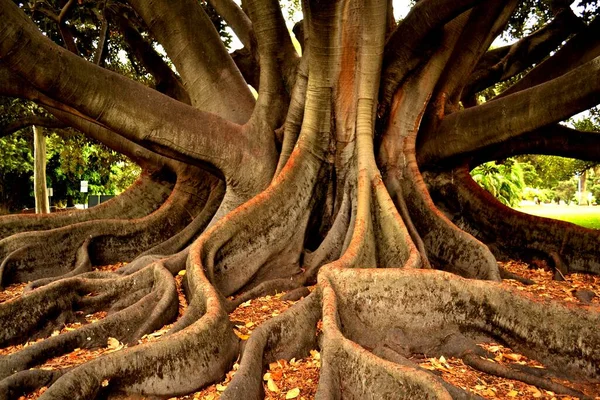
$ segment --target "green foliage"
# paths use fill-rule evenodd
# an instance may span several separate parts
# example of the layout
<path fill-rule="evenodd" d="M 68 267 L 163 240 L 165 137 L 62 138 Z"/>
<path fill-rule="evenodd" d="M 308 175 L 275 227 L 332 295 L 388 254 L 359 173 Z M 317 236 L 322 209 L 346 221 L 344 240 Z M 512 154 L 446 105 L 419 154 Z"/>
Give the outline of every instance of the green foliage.
<path fill-rule="evenodd" d="M 473 179 L 481 186 L 497 198 L 499 201 L 508 206 L 516 206 L 522 198 L 523 191 L 525 187 L 524 174 L 521 164 L 513 159 L 508 159 L 501 163 L 491 162 L 485 163 L 473 169 L 471 172 Z"/>
<path fill-rule="evenodd" d="M 549 189 L 545 189 L 533 188 L 528 186 L 524 188 L 522 196 L 524 200 L 535 201 L 536 196 L 539 199 L 540 203 L 551 203 L 555 199 L 556 195 L 554 190 Z"/>
<path fill-rule="evenodd" d="M 577 179 L 572 179 L 568 180 L 562 181 L 556 185 L 555 192 L 556 195 L 555 200 L 557 203 L 561 200 L 565 202 L 568 205 L 575 200 L 574 197 L 577 190 Z"/>

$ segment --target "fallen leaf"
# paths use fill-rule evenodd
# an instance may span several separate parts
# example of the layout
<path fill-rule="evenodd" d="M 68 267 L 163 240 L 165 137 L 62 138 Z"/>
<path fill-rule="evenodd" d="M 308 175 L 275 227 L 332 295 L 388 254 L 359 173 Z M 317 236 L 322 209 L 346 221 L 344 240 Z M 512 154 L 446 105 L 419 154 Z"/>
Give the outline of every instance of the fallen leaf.
<path fill-rule="evenodd" d="M 300 392 L 300 389 L 298 388 L 293 388 L 286 393 L 286 397 L 285 398 L 286 400 L 293 399 L 299 396 Z"/>
<path fill-rule="evenodd" d="M 216 385 L 216 390 L 220 392 L 222 392 L 226 390 L 226 386 L 225 385 L 217 384 Z"/>
<path fill-rule="evenodd" d="M 520 361 L 523 357 L 523 356 L 519 354 L 509 353 L 505 353 L 507 354 L 503 354 L 503 357 L 513 361 Z"/>
<path fill-rule="evenodd" d="M 251 304 L 251 300 L 247 300 L 249 301 L 243 302 L 241 305 L 240 303 L 240 307 L 249 307 Z"/>
<path fill-rule="evenodd" d="M 280 390 L 273 380 L 271 379 L 270 378 L 267 382 L 267 388 L 272 392 L 279 393 L 280 391 Z"/>
<path fill-rule="evenodd" d="M 121 345 L 121 344 L 118 339 L 111 337 L 109 337 L 107 341 L 107 344 L 108 348 L 113 349 L 118 349 Z"/>
<path fill-rule="evenodd" d="M 182 271 L 181 269 L 178 273 L 179 276 L 184 276 L 186 274 L 186 270 L 184 268 Z"/>

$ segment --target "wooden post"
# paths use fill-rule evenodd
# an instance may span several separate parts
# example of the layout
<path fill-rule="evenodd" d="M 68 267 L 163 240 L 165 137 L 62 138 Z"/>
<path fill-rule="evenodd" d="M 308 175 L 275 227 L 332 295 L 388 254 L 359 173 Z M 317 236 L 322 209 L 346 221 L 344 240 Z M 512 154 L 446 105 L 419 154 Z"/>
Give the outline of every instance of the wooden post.
<path fill-rule="evenodd" d="M 50 213 L 49 203 L 47 194 L 46 179 L 46 142 L 45 135 L 42 129 L 35 126 L 33 126 L 34 140 L 34 185 L 35 207 L 36 213 L 43 214 Z"/>

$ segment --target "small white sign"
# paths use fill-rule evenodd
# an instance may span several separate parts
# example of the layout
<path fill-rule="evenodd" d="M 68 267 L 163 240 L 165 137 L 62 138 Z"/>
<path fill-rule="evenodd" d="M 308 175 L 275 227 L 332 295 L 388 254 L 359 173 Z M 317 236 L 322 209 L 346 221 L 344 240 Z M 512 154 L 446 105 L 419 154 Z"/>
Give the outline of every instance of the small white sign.
<path fill-rule="evenodd" d="M 81 181 L 81 186 L 80 191 L 83 193 L 87 193 L 88 191 L 88 181 Z"/>
<path fill-rule="evenodd" d="M 52 197 L 53 195 L 53 188 L 49 187 L 51 188 L 47 188 L 47 193 L 48 197 Z"/>

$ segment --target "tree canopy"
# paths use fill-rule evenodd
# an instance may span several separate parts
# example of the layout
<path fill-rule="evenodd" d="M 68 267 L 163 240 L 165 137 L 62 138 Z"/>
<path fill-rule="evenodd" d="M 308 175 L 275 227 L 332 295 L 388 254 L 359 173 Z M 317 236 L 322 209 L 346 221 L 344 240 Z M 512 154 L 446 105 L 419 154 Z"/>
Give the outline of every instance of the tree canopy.
<path fill-rule="evenodd" d="M 238 368 L 221 398 L 251 399 L 263 397 L 263 367 L 274 360 L 302 357 L 318 347 L 322 362 L 316 398 L 476 398 L 472 393 L 448 383 L 413 362 L 414 355 L 458 357 L 473 368 L 526 382 L 554 393 L 585 397 L 577 383 L 600 378 L 600 314 L 596 308 L 545 304 L 499 285 L 501 279 L 527 280 L 501 268 L 497 259 L 543 260 L 559 279 L 573 273 L 600 274 L 599 231 L 520 213 L 503 205 L 474 181 L 468 171 L 486 162 L 527 154 L 556 155 L 598 163 L 600 134 L 560 123 L 600 103 L 600 23 L 596 1 L 419 0 L 401 21 L 394 20 L 392 0 L 303 0 L 301 4 L 303 19 L 290 31 L 278 0 L 143 1 L 44 0 L 28 3 L 0 0 L 0 95 L 36 103 L 46 114 L 17 118 L 22 126 L 68 126 L 137 163 L 143 172 L 126 191 L 102 205 L 85 210 L 41 216 L 0 216 L 0 287 L 26 283 L 23 295 L 0 305 L 0 347 L 43 339 L 0 357 L 0 397 L 12 398 L 48 385 L 40 399 L 86 399 L 124 396 L 165 398 L 187 394 L 221 379 L 238 359 Z M 244 338 L 236 335 L 229 313 L 252 298 L 283 291 L 300 301 Z M 47 359 L 76 349 L 100 347 L 115 339 L 129 346 L 70 369 L 36 369 Z M 479 342 L 500 342 L 545 365 L 544 371 L 492 363 Z M 65 323 L 104 310 L 107 317 L 52 336 Z M 226 46 L 229 28 L 244 47 L 230 54 Z M 139 343 L 142 337 L 168 326 L 161 339 Z M 178 315 L 178 295 L 190 302 L 184 314 Z M 499 47 L 491 45 L 501 35 L 512 41 Z M 128 262 L 114 271 L 99 267 Z M 177 292 L 177 277 L 183 277 L 182 294 Z M 303 48 L 299 55 L 292 34 Z"/>

